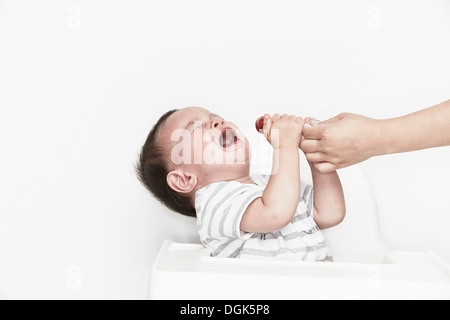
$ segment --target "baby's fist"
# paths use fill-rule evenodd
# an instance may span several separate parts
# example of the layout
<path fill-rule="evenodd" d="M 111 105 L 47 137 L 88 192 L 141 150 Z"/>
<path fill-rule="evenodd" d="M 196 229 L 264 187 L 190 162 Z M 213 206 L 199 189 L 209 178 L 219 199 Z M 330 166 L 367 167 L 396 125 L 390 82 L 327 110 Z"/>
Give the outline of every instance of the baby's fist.
<path fill-rule="evenodd" d="M 298 117 L 294 115 L 279 115 L 277 114 L 272 117 L 272 125 L 270 135 L 270 142 L 274 148 L 283 148 L 294 147 L 298 148 L 302 137 L 302 133 L 304 122 L 303 117 Z"/>

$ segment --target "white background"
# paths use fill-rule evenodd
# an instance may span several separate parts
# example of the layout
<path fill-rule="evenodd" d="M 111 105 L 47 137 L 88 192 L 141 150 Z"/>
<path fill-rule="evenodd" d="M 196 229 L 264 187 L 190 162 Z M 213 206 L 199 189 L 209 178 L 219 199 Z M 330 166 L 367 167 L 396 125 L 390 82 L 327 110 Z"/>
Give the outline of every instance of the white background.
<path fill-rule="evenodd" d="M 0 1 L 0 298 L 145 298 L 150 268 L 162 241 L 167 238 L 180 242 L 198 242 L 194 220 L 169 211 L 152 198 L 135 178 L 133 165 L 149 131 L 160 115 L 169 109 L 195 105 L 207 108 L 238 124 L 244 130 L 250 130 L 256 118 L 265 112 L 291 113 L 325 119 L 344 111 L 380 118 L 395 117 L 450 99 L 450 1 L 349 1 L 196 1 L 78 1 L 74 0 L 32 1 Z M 361 165 L 369 177 L 377 199 L 383 236 L 390 248 L 406 250 L 433 250 L 450 264 L 450 147 L 371 159 Z"/>

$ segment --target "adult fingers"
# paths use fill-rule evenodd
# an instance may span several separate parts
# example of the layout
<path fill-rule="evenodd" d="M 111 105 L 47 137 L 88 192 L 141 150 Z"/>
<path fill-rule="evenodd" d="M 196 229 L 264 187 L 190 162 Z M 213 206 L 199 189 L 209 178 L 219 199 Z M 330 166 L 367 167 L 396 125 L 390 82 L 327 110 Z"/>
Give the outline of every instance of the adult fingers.
<path fill-rule="evenodd" d="M 329 173 L 334 171 L 338 169 L 338 168 L 335 164 L 328 162 L 317 162 L 313 164 L 314 166 L 319 172 L 324 173 Z"/>
<path fill-rule="evenodd" d="M 319 152 L 323 151 L 321 147 L 321 143 L 320 140 L 308 140 L 306 139 L 302 141 L 300 145 L 301 150 L 305 153 L 310 153 Z"/>
<path fill-rule="evenodd" d="M 320 124 L 321 121 L 318 120 L 314 118 L 310 117 L 306 117 L 304 120 L 304 123 L 309 125 L 312 126 Z"/>
<path fill-rule="evenodd" d="M 306 139 L 310 139 L 319 140 L 322 138 L 322 127 L 319 123 L 319 125 L 311 126 L 305 125 L 303 128 L 302 133 Z"/>
<path fill-rule="evenodd" d="M 326 156 L 324 153 L 320 152 L 315 152 L 311 153 L 306 153 L 305 155 L 308 161 L 309 162 L 316 163 L 320 163 L 325 161 L 326 160 Z"/>

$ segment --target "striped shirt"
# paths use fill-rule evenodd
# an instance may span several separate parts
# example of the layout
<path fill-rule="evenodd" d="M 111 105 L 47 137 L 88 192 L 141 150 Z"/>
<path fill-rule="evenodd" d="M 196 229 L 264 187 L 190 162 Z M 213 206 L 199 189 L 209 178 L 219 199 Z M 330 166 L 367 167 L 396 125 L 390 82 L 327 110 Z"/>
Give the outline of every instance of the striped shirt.
<path fill-rule="evenodd" d="M 290 223 L 281 229 L 276 231 L 264 233 L 248 233 L 240 230 L 241 219 L 247 208 L 254 200 L 262 196 L 270 176 L 256 176 L 251 178 L 256 184 L 244 184 L 233 181 L 229 182 L 219 182 L 211 184 L 197 191 L 195 198 L 198 230 L 202 244 L 210 250 L 213 257 L 280 259 L 310 261 L 332 261 L 332 257 L 329 249 L 326 244 L 323 236 L 313 219 L 313 189 L 311 185 L 301 183 L 301 198 L 294 216 Z"/>

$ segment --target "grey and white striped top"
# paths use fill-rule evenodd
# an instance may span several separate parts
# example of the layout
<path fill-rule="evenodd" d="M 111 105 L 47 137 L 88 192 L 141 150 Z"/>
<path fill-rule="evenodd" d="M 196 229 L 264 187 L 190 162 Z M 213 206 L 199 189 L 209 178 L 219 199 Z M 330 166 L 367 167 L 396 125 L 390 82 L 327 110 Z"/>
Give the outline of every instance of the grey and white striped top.
<path fill-rule="evenodd" d="M 250 203 L 262 195 L 270 176 L 256 176 L 252 178 L 256 185 L 239 183 L 234 181 L 213 183 L 197 191 L 195 199 L 197 218 L 197 224 L 201 242 L 211 251 L 211 255 L 215 257 L 246 258 L 257 258 L 310 261 L 332 261 L 332 257 L 329 249 L 326 244 L 323 236 L 313 219 L 313 187 L 301 182 L 301 198 L 294 216 L 290 223 L 281 229 L 273 232 L 263 233 L 245 233 L 240 230 L 240 224 L 242 217 Z"/>

